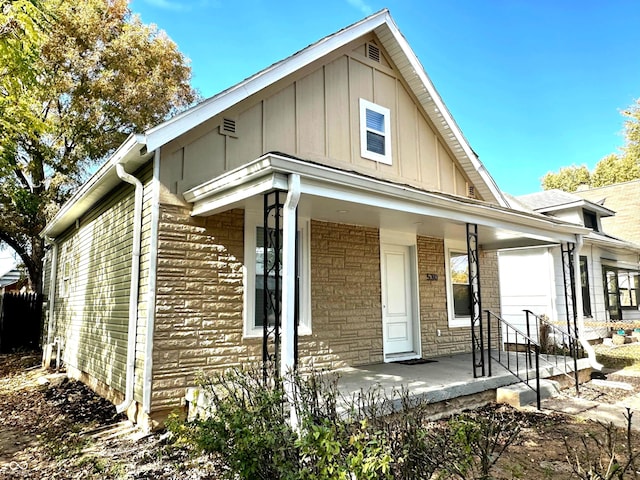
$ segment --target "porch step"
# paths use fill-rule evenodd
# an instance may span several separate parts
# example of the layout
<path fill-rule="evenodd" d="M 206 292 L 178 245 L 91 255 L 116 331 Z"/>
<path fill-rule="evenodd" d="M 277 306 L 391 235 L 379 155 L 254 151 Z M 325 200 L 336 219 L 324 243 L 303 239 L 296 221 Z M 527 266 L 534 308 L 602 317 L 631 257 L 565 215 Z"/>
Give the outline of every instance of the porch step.
<path fill-rule="evenodd" d="M 505 403 L 515 407 L 520 407 L 526 405 L 531 404 L 536 402 L 536 393 L 523 382 L 502 387 L 496 388 L 496 403 Z M 556 396 L 559 391 L 559 382 L 552 380 L 540 379 L 540 399 L 544 399 Z"/>

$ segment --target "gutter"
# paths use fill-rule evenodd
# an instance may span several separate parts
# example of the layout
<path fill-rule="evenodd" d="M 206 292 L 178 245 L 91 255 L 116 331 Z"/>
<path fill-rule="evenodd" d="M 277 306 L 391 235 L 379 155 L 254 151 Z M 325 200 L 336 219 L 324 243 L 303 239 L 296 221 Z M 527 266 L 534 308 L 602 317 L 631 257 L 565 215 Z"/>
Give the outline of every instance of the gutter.
<path fill-rule="evenodd" d="M 584 337 L 584 315 L 582 294 L 577 294 L 577 285 L 574 285 L 575 296 L 574 303 L 577 315 L 578 333 L 578 339 L 588 356 L 588 359 L 591 367 L 595 370 L 601 371 L 604 366 L 597 361 L 595 351 L 592 346 Z M 582 235 L 578 234 L 576 237 L 576 244 L 573 257 L 575 275 L 574 276 L 574 282 L 578 282 L 581 277 L 580 264 L 580 253 L 584 244 L 584 239 Z"/>
<path fill-rule="evenodd" d="M 123 402 L 116 406 L 117 413 L 121 413 L 127 410 L 133 401 L 135 374 L 135 355 L 138 309 L 141 231 L 142 227 L 143 186 L 139 179 L 125 171 L 123 163 L 118 162 L 115 166 L 118 177 L 125 182 L 134 186 L 135 190 L 134 207 L 133 230 L 132 260 L 129 305 L 128 342 L 126 368 L 126 379 L 125 398 Z"/>

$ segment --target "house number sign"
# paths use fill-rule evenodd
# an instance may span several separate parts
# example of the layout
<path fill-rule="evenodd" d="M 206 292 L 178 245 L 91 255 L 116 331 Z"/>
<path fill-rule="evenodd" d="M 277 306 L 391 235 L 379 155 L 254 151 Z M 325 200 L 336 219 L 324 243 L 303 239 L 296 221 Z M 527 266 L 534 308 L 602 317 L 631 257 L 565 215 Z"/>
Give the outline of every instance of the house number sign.
<path fill-rule="evenodd" d="M 437 281 L 438 279 L 438 275 L 434 273 L 427 273 L 426 276 L 426 280 L 429 281 Z"/>

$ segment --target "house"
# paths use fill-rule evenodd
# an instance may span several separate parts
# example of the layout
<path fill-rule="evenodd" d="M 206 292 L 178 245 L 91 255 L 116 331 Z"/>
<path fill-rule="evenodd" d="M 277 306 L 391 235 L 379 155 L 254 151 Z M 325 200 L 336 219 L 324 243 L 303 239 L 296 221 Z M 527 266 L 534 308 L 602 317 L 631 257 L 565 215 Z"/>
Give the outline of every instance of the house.
<path fill-rule="evenodd" d="M 608 217 L 602 219 L 602 224 L 603 230 L 616 237 L 633 243 L 640 244 L 640 217 L 637 215 L 640 210 L 640 180 L 634 180 L 626 182 L 601 187 L 586 189 L 580 189 L 575 192 L 576 195 L 592 202 L 599 204 L 616 212 L 615 216 Z"/>
<path fill-rule="evenodd" d="M 546 246 L 499 252 L 501 292 L 501 311 L 504 318 L 522 326 L 522 309 L 526 308 L 539 314 L 545 314 L 553 321 L 561 325 L 573 324 L 572 313 L 566 307 L 573 302 L 581 307 L 582 316 L 578 326 L 585 338 L 592 340 L 609 336 L 612 328 L 631 325 L 640 320 L 639 301 L 640 246 L 610 235 L 602 229 L 606 221 L 613 218 L 616 212 L 599 203 L 586 200 L 578 193 L 574 194 L 558 190 L 550 190 L 512 198 L 512 205 L 518 202 L 521 208 L 585 226 L 591 231 L 574 247 L 580 263 L 574 265 L 572 256 L 567 260 L 564 245 Z M 563 287 L 572 283 L 563 281 L 564 276 L 572 273 L 575 277 L 575 292 Z M 526 278 L 518 275 L 518 271 L 527 271 Z"/>
<path fill-rule="evenodd" d="M 11 292 L 19 292 L 22 287 L 21 284 L 25 283 L 24 273 L 20 271 L 20 269 L 16 267 L 12 267 L 0 275 L 0 294 Z"/>
<path fill-rule="evenodd" d="M 499 315 L 498 249 L 577 242 L 586 229 L 551 217 L 514 210 L 465 139 L 389 12 L 385 9 L 327 37 L 148 131 L 130 136 L 59 212 L 43 232 L 51 244 L 47 259 L 50 310 L 47 340 L 59 339 L 67 371 L 105 395 L 143 426 L 159 420 L 184 402 L 185 389 L 194 385 L 196 373 L 274 358 L 283 372 L 297 364 L 326 368 L 365 365 L 474 351 L 481 347 L 478 329 L 486 308 Z"/>

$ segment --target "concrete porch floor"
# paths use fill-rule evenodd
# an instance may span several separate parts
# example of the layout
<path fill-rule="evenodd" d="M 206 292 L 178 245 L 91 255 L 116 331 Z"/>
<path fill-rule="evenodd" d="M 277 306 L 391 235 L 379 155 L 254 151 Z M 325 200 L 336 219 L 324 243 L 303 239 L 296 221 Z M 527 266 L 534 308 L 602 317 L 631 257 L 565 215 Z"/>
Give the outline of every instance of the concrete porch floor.
<path fill-rule="evenodd" d="M 409 391 L 411 397 L 417 397 L 431 404 L 443 404 L 442 407 L 465 408 L 495 400 L 495 392 L 497 388 L 521 382 L 514 375 L 495 361 L 492 361 L 492 376 L 473 378 L 472 355 L 469 353 L 432 358 L 430 363 L 407 365 L 396 363 L 388 363 L 338 369 L 338 390 L 343 397 L 350 398 L 362 391 L 367 391 L 378 386 L 388 398 L 393 398 L 395 393 L 403 387 Z M 540 379 L 564 376 L 560 367 L 564 367 L 564 357 L 551 357 L 545 362 L 541 355 L 540 364 Z M 578 371 L 589 368 L 588 359 L 578 360 Z M 508 353 L 511 357 L 512 369 L 515 365 L 515 353 Z M 521 376 L 525 373 L 522 357 L 520 360 Z M 485 352 L 485 372 L 488 373 L 487 357 Z M 530 377 L 535 382 L 535 371 L 531 370 Z M 572 359 L 567 366 L 572 369 Z"/>

